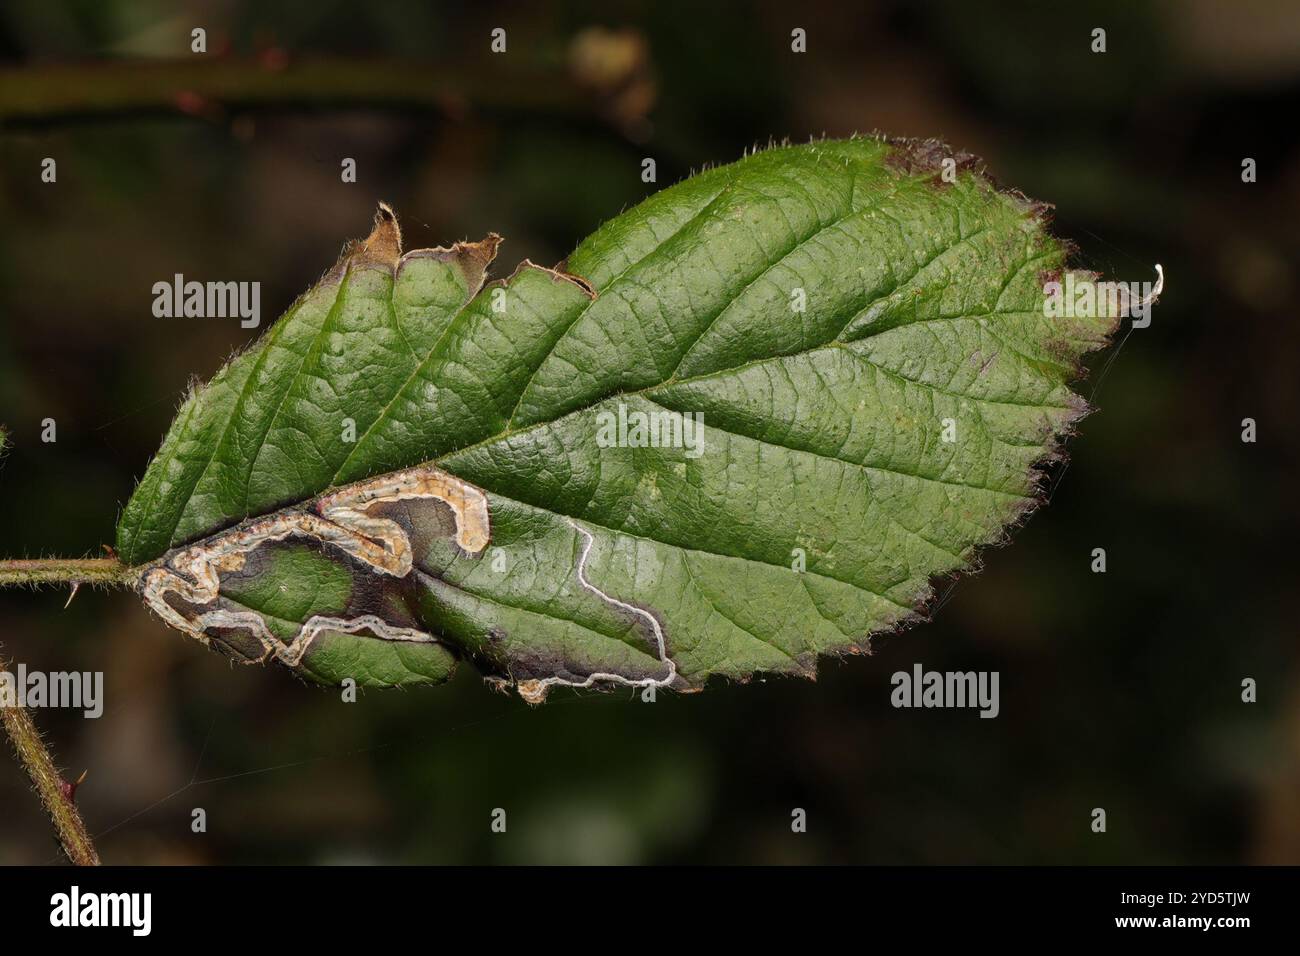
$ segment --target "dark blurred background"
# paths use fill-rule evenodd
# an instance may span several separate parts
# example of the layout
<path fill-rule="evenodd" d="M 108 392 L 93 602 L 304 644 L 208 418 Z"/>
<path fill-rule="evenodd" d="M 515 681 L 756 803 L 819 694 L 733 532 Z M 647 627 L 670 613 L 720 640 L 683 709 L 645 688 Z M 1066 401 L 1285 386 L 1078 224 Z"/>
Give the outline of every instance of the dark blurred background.
<path fill-rule="evenodd" d="M 488 689 L 468 666 L 447 687 L 363 695 L 355 705 L 273 669 L 235 668 L 152 619 L 131 595 L 83 592 L 65 611 L 66 591 L 0 592 L 0 638 L 9 654 L 40 670 L 103 670 L 107 705 L 99 721 L 48 709 L 33 713 L 69 775 L 91 771 L 77 798 L 107 863 L 454 862 L 1300 863 L 1300 677 L 1295 650 L 1297 383 L 1296 263 L 1300 214 L 1300 7 L 1268 2 L 1012 4 L 914 3 L 706 5 L 611 4 L 189 3 L 100 0 L 80 3 L 8 2 L 0 10 L 0 413 L 15 441 L 0 470 L 0 556 L 97 554 L 194 374 L 205 378 L 252 335 L 234 321 L 153 319 L 151 284 L 172 277 L 261 281 L 264 326 L 332 263 L 344 239 L 365 234 L 377 199 L 396 205 L 410 247 L 503 233 L 497 276 L 525 257 L 554 263 L 603 220 L 702 165 L 731 161 L 755 143 L 875 130 L 945 139 L 984 158 L 997 179 L 1056 205 L 1056 232 L 1078 242 L 1080 262 L 1118 280 L 1149 280 L 1160 261 L 1169 281 L 1151 325 L 1095 359 L 1082 390 L 1100 409 L 1083 424 L 1052 503 L 951 593 L 930 622 L 881 644 L 874 656 L 825 663 L 818 683 L 778 680 L 643 703 L 629 693 L 559 694 L 537 711 Z M 920 661 L 929 669 L 1001 671 L 1001 715 L 891 709 L 889 675 Z M 57 861 L 59 850 L 12 754 L 0 758 L 0 863 Z M 1092 548 L 1107 548 L 1108 573 L 1089 572 Z M 208 53 L 190 54 L 192 28 L 207 29 Z M 508 834 L 489 832 L 494 807 L 508 810 Z M 56 186 L 38 178 L 45 156 L 58 159 Z M 1108 832 L 1090 832 L 1091 808 L 1108 810 Z M 656 158 L 658 186 L 641 182 L 642 158 Z M 507 53 L 489 52 L 492 28 L 507 29 Z M 808 810 L 808 833 L 791 833 L 793 807 Z M 1258 703 L 1240 701 L 1242 678 L 1258 680 Z M 358 182 L 340 182 L 342 158 L 357 159 Z M 1242 418 L 1258 421 L 1258 443 L 1241 442 Z M 807 30 L 807 53 L 790 52 L 793 28 Z M 193 808 L 207 810 L 207 833 L 190 832 Z M 57 443 L 40 442 L 45 417 L 57 419 Z M 1242 183 L 1244 157 L 1257 160 L 1258 182 Z M 151 64 L 140 85 L 117 66 Z M 1093 28 L 1106 29 L 1106 53 L 1091 53 Z"/>

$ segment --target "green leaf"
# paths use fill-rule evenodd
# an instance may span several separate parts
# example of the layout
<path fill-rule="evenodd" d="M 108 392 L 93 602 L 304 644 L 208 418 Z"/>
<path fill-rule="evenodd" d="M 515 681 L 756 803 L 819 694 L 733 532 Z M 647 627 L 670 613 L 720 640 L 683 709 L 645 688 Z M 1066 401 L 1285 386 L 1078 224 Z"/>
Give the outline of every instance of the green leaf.
<path fill-rule="evenodd" d="M 855 139 L 765 150 L 662 191 L 598 229 L 555 271 L 524 262 L 508 279 L 483 285 L 498 239 L 402 254 L 391 211 L 255 344 L 189 397 L 121 518 L 117 551 L 141 567 L 141 590 L 172 624 L 244 660 L 278 659 L 317 681 L 392 684 L 444 679 L 462 657 L 536 701 L 554 684 L 699 687 L 712 675 L 744 680 L 758 671 L 813 675 L 818 656 L 863 650 L 870 635 L 919 619 L 935 577 L 971 568 L 978 547 L 997 542 L 1041 500 L 1042 469 L 1087 405 L 1068 389 L 1084 353 L 1104 345 L 1117 323 L 1115 307 L 1096 317 L 1046 318 L 1043 283 L 1062 277 L 1068 250 L 1045 231 L 1046 207 L 994 188 L 968 158 L 932 142 Z"/>

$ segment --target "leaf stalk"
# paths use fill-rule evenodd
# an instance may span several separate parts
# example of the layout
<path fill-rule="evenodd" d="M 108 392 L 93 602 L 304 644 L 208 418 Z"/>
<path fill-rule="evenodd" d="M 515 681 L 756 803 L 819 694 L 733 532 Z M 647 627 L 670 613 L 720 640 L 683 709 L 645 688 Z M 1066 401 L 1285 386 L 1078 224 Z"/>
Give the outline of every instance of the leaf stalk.
<path fill-rule="evenodd" d="M 126 587 L 134 582 L 137 572 L 114 557 L 102 558 L 64 559 L 0 559 L 0 587 L 25 586 L 35 586 L 45 584 L 66 584 L 76 586 L 86 584 L 110 587 Z"/>

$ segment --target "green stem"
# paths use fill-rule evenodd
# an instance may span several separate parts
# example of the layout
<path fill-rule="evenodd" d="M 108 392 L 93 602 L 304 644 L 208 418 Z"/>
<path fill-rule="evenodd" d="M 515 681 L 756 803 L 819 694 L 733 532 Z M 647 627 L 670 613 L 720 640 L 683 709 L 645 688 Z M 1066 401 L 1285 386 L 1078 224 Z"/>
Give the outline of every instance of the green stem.
<path fill-rule="evenodd" d="M 76 865 L 95 866 L 100 864 L 99 856 L 73 799 L 75 788 L 62 777 L 28 713 L 15 702 L 6 701 L 0 708 L 0 720 L 53 823 L 58 838 L 69 860 Z M 0 672 L 8 669 L 6 662 L 0 658 Z"/>
<path fill-rule="evenodd" d="M 12 559 L 0 560 L 0 587 L 47 584 L 94 585 L 113 587 L 128 587 L 135 579 L 136 572 L 115 558 L 87 558 L 83 559 Z"/>

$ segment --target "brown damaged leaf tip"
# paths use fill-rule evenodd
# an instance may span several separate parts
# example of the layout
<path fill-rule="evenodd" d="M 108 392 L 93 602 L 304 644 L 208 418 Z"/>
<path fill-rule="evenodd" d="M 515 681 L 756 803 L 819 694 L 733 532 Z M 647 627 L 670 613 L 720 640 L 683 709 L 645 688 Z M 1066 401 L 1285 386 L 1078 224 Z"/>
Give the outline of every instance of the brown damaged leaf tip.
<path fill-rule="evenodd" d="M 329 277 L 336 280 L 342 277 L 351 266 L 372 264 L 395 268 L 401 257 L 401 234 L 395 213 L 389 203 L 379 202 L 371 232 L 364 240 L 351 240 L 346 244 L 333 268 L 328 273 Z"/>
<path fill-rule="evenodd" d="M 484 239 L 476 241 L 462 241 L 454 243 L 448 252 L 451 257 L 458 259 L 475 289 L 480 285 L 487 268 L 495 259 L 503 237 L 492 231 Z M 440 248 L 432 252 L 440 253 L 445 251 Z"/>
<path fill-rule="evenodd" d="M 406 258 L 433 255 L 449 260 L 459 260 L 475 290 L 481 285 L 484 273 L 496 256 L 502 237 L 496 233 L 490 233 L 483 239 L 476 242 L 458 241 L 449 248 L 422 249 L 403 256 L 401 231 L 395 211 L 389 203 L 379 202 L 372 229 L 366 239 L 349 243 L 331 273 L 335 277 L 341 276 L 351 265 L 378 265 L 393 269 L 397 269 Z"/>
<path fill-rule="evenodd" d="M 351 257 L 394 267 L 402 255 L 401 231 L 392 207 L 387 203 L 379 202 L 372 231 L 359 247 L 352 252 Z"/>
<path fill-rule="evenodd" d="M 477 242 L 465 243 L 468 247 L 472 248 L 485 264 L 489 264 L 495 259 L 499 246 L 503 240 L 502 236 L 494 232 L 489 232 L 485 238 Z"/>

